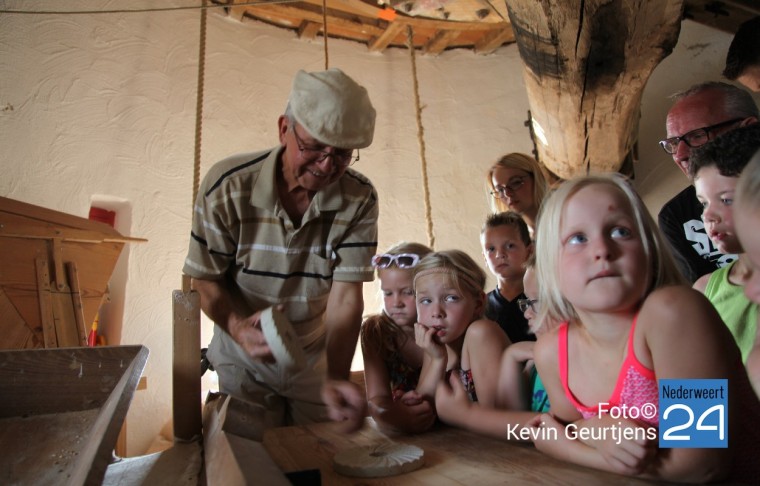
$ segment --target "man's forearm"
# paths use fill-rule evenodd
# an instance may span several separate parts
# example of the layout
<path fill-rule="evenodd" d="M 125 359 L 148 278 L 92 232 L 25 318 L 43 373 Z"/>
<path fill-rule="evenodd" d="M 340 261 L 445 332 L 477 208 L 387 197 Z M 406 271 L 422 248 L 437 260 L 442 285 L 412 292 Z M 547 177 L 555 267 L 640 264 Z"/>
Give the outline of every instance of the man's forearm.
<path fill-rule="evenodd" d="M 351 364 L 355 351 L 360 329 L 361 312 L 354 318 L 347 318 L 347 323 L 338 325 L 334 324 L 328 328 L 326 343 L 327 373 L 328 378 L 345 380 L 349 378 Z"/>
<path fill-rule="evenodd" d="M 211 280 L 193 279 L 193 289 L 199 292 L 201 299 L 201 307 L 205 314 L 216 324 L 230 334 L 230 324 L 245 318 L 246 314 L 244 307 L 235 296 L 235 292 L 231 291 L 227 280 Z"/>
<path fill-rule="evenodd" d="M 351 364 L 359 336 L 363 309 L 362 282 L 353 283 L 335 282 L 329 298 L 325 316 L 326 328 L 326 345 L 327 375 L 328 379 L 348 380 Z"/>

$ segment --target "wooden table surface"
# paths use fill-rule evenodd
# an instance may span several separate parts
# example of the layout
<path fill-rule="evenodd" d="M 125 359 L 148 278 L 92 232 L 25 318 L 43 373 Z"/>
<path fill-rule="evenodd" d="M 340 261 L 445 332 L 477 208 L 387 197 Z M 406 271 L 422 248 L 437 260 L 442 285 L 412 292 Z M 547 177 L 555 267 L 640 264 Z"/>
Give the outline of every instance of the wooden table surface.
<path fill-rule="evenodd" d="M 345 435 L 340 432 L 337 423 L 326 423 L 270 429 L 264 433 L 263 445 L 274 461 L 285 473 L 313 469 L 320 469 L 321 485 L 363 485 L 372 484 L 399 485 L 446 485 L 541 484 L 574 484 L 593 485 L 597 484 L 650 485 L 655 483 L 602 472 L 555 460 L 537 451 L 532 445 L 496 440 L 459 429 L 439 424 L 433 429 L 420 435 L 402 435 L 390 437 L 394 441 L 416 445 L 424 450 L 426 464 L 416 471 L 393 477 L 371 479 L 346 477 L 333 472 L 332 459 L 337 452 L 346 448 L 386 441 L 389 437 L 378 430 L 373 420 L 368 417 L 365 427 L 356 434 Z"/>

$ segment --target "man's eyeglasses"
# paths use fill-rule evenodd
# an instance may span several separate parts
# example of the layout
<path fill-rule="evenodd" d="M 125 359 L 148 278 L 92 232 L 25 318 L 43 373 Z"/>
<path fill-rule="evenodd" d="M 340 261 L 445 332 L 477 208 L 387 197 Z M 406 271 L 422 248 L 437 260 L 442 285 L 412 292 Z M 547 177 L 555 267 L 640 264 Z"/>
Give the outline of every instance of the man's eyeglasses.
<path fill-rule="evenodd" d="M 394 262 L 398 268 L 403 269 L 415 267 L 419 263 L 420 259 L 419 255 L 410 253 L 404 253 L 395 255 L 391 254 L 381 254 L 373 256 L 371 260 L 371 263 L 373 267 L 382 269 L 390 267 Z"/>
<path fill-rule="evenodd" d="M 679 137 L 672 137 L 659 142 L 660 146 L 669 154 L 674 154 L 678 149 L 678 145 L 682 140 L 689 148 L 695 148 L 705 144 L 710 140 L 710 132 L 736 123 L 743 120 L 743 117 L 733 119 L 713 125 L 696 129 L 686 133 Z"/>
<path fill-rule="evenodd" d="M 490 194 L 495 198 L 508 197 L 509 194 L 513 194 L 524 185 L 525 181 L 529 176 L 519 176 L 513 178 L 506 185 L 495 186 L 493 191 L 490 191 Z"/>
<path fill-rule="evenodd" d="M 358 149 L 354 157 L 354 149 L 342 149 L 334 148 L 332 152 L 317 149 L 304 146 L 304 142 L 298 134 L 295 125 L 290 125 L 296 140 L 297 147 L 303 159 L 310 162 L 321 162 L 327 159 L 327 157 L 332 157 L 333 163 L 341 167 L 346 167 L 352 165 L 360 159 Z"/>
<path fill-rule="evenodd" d="M 537 311 L 534 306 L 538 301 L 537 299 L 518 299 L 518 305 L 522 313 L 524 313 L 530 308 L 532 312 L 537 313 Z"/>

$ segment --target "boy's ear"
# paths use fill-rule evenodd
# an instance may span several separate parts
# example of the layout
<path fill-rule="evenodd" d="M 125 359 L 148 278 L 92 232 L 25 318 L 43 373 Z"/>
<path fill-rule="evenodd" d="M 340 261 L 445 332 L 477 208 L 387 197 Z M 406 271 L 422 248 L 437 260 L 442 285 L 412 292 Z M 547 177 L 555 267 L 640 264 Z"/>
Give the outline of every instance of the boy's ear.
<path fill-rule="evenodd" d="M 534 254 L 535 248 L 535 244 L 532 242 L 526 246 L 526 247 L 528 251 L 528 256 L 530 256 Z"/>

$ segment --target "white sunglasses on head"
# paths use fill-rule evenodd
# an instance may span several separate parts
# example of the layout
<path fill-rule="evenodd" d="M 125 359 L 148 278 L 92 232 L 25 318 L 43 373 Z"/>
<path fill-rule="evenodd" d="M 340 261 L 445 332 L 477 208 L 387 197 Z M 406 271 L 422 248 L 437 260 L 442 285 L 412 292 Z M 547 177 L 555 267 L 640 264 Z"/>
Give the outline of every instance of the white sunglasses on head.
<path fill-rule="evenodd" d="M 376 268 L 387 268 L 395 263 L 398 268 L 402 269 L 415 267 L 419 263 L 420 259 L 419 255 L 410 253 L 405 253 L 396 255 L 388 254 L 381 254 L 373 256 L 371 260 L 372 266 Z"/>

